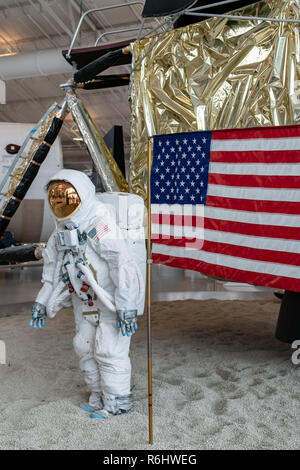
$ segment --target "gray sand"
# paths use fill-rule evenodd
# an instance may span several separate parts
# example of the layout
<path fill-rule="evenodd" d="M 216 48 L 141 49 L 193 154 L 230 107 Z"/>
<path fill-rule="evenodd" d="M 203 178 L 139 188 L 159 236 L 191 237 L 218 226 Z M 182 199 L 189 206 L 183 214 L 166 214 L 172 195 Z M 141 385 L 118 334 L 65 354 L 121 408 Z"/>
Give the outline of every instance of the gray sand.
<path fill-rule="evenodd" d="M 10 366 L 0 366 L 0 449 L 236 449 L 298 449 L 300 442 L 299 386 L 300 368 L 292 364 L 290 347 L 275 340 L 274 331 L 279 305 L 277 301 L 224 301 L 210 300 L 153 303 L 153 346 L 154 446 L 148 445 L 146 317 L 140 320 L 140 329 L 133 339 L 132 346 L 133 377 L 136 408 L 133 413 L 102 421 L 90 419 L 89 415 L 78 408 L 78 404 L 88 396 L 72 347 L 74 326 L 71 309 L 64 310 L 41 331 L 28 328 L 29 313 L 0 319 L 0 339 L 6 341 Z"/>

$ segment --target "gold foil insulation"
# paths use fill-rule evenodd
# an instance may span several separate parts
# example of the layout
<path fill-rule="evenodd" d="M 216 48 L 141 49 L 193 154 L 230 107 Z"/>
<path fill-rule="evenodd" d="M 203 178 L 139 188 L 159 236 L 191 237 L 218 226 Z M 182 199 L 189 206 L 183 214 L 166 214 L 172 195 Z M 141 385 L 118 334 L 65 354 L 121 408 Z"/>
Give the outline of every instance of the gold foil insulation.
<path fill-rule="evenodd" d="M 43 142 L 45 137 L 47 134 L 53 120 L 57 113 L 57 108 L 50 113 L 46 119 L 41 125 L 38 133 L 38 137 L 33 140 L 26 154 L 19 165 L 17 167 L 12 174 L 9 181 L 8 190 L 8 194 L 13 194 L 16 188 L 23 177 L 32 159 L 39 147 Z"/>
<path fill-rule="evenodd" d="M 211 18 L 205 21 L 167 32 L 161 39 L 157 36 L 135 42 L 132 47 L 133 57 L 133 66 L 153 47 L 149 54 L 132 73 L 131 92 L 132 122 L 130 185 L 132 191 L 146 199 L 147 163 L 147 137 L 152 135 L 201 130 L 294 124 L 300 122 L 300 25 L 293 23 L 283 23 L 263 21 L 216 18 Z M 232 12 L 236 15 L 300 19 L 300 0 L 265 0 Z"/>

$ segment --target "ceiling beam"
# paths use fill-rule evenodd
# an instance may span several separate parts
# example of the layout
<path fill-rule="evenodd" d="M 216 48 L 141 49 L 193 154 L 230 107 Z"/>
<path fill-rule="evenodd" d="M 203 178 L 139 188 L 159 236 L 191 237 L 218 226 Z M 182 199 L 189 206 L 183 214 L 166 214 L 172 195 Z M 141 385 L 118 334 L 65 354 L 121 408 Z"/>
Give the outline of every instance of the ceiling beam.
<path fill-rule="evenodd" d="M 97 34 L 98 28 L 97 26 L 91 18 L 86 17 L 85 20 L 86 24 L 88 24 L 91 30 L 96 34 Z M 70 0 L 71 3 L 79 15 L 80 18 L 83 13 L 84 11 L 81 9 L 76 0 Z"/>
<path fill-rule="evenodd" d="M 63 37 L 63 33 L 54 25 L 42 11 L 40 3 L 36 4 L 32 1 L 34 0 L 29 0 L 35 11 L 35 14 L 41 15 L 44 19 L 50 26 L 51 28 L 55 30 L 60 37 Z"/>
<path fill-rule="evenodd" d="M 135 5 L 128 5 L 131 11 L 139 22 L 140 24 L 142 20 L 142 18 L 141 13 L 142 15 L 142 10 L 140 11 L 140 15 L 136 12 L 136 8 L 141 8 L 143 9 L 142 5 L 138 5 L 139 4 Z M 123 0 L 127 3 L 133 1 L 131 0 Z"/>
<path fill-rule="evenodd" d="M 68 2 L 68 11 L 70 18 L 72 30 L 73 33 L 73 35 L 76 29 L 76 23 L 75 19 L 74 10 L 71 0 L 67 0 Z M 62 9 L 62 8 L 59 3 L 59 8 Z"/>
<path fill-rule="evenodd" d="M 31 14 L 25 12 L 24 8 L 24 4 L 21 4 L 19 0 L 15 0 L 15 2 L 18 7 L 24 14 L 24 16 L 21 16 L 16 19 L 21 22 L 22 22 L 23 25 L 27 26 L 27 29 L 30 29 L 26 22 L 27 18 L 32 24 L 36 25 L 35 26 L 50 43 L 50 44 L 56 48 L 58 47 L 58 46 L 57 42 L 50 37 L 45 30 L 45 29 L 40 26 L 39 22 L 34 19 Z M 32 30 L 29 31 L 32 33 Z"/>
<path fill-rule="evenodd" d="M 39 0 L 39 4 L 41 5 L 42 9 L 45 8 L 47 12 L 51 15 L 54 20 L 60 27 L 64 33 L 66 33 L 72 40 L 73 34 L 71 30 L 70 30 L 64 22 L 54 11 L 49 5 L 50 4 L 46 1 L 48 0 Z"/>
<path fill-rule="evenodd" d="M 4 19 L 13 19 L 13 20 L 26 17 L 29 14 L 33 14 L 35 11 L 35 7 L 37 7 L 37 4 L 35 2 L 28 0 L 29 1 L 20 5 L 18 1 L 18 6 L 8 6 L 0 7 L 0 18 Z M 51 4 L 55 4 L 55 0 L 49 0 L 49 5 Z"/>
<path fill-rule="evenodd" d="M 5 31 L 5 22 L 9 23 L 9 20 L 18 21 L 22 21 L 28 32 L 28 37 L 23 37 L 14 41 L 21 51 L 28 49 L 29 44 L 33 42 L 36 48 L 41 48 L 39 41 L 45 40 L 45 44 L 41 47 L 45 49 L 54 46 L 58 48 L 62 48 L 67 47 L 73 34 L 74 27 L 83 12 L 88 8 L 83 3 L 83 9 L 81 9 L 76 0 L 67 0 L 70 12 L 68 25 L 59 16 L 57 9 L 65 12 L 60 2 L 56 2 L 52 0 L 29 0 L 25 3 L 15 0 L 15 6 L 9 6 L 0 8 L 0 22 L 2 31 Z M 102 13 L 101 19 L 95 15 L 90 17 L 86 17 L 81 32 L 81 45 L 93 45 L 96 38 L 102 30 L 107 32 L 108 28 L 115 29 L 126 26 L 138 26 L 140 21 L 139 17 L 136 13 L 137 23 L 130 22 L 112 25 Z M 29 20 L 42 35 L 37 35 L 35 30 L 31 31 L 27 23 Z M 49 28 L 43 27 L 40 23 L 40 18 L 47 22 Z M 110 42 L 112 37 L 105 37 L 106 42 Z M 4 40 L 9 41 L 5 36 Z"/>

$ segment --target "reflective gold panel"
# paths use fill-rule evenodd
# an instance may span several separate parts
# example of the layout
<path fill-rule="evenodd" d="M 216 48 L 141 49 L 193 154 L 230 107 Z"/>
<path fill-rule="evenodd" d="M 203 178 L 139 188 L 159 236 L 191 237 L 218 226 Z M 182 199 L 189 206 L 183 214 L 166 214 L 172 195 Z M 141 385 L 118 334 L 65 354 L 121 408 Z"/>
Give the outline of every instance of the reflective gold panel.
<path fill-rule="evenodd" d="M 159 38 L 158 36 L 136 42 L 133 46 L 133 66 L 152 48 L 149 54 L 133 72 L 131 86 L 132 126 L 130 184 L 132 191 L 146 198 L 147 140 L 148 135 L 172 133 L 198 130 L 294 124 L 300 122 L 300 28 L 299 24 L 251 20 L 212 18 L 206 21 L 168 32 Z M 265 0 L 233 12 L 237 15 L 282 18 L 300 18 L 300 0 Z"/>
<path fill-rule="evenodd" d="M 81 201 L 79 196 L 76 190 L 71 183 L 63 181 L 54 181 L 49 185 L 48 192 L 48 198 L 50 206 L 55 216 L 59 220 L 63 220 L 70 217 L 72 215 L 79 209 L 81 205 Z"/>

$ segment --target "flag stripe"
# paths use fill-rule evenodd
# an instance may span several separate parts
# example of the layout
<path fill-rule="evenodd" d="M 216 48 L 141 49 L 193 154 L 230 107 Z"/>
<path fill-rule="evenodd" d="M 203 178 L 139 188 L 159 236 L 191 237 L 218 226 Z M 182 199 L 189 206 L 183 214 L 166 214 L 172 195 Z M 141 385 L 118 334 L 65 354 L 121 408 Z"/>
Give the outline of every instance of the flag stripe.
<path fill-rule="evenodd" d="M 206 240 L 205 241 L 196 239 L 180 238 L 171 237 L 167 239 L 160 235 L 159 236 L 154 234 L 153 241 L 158 244 L 175 247 L 183 247 L 188 248 L 186 255 L 188 255 L 188 249 L 202 250 L 208 252 L 215 253 L 253 260 L 266 261 L 274 263 L 288 264 L 298 266 L 300 265 L 300 253 L 289 253 L 277 251 L 245 247 L 239 247 L 239 251 L 237 253 L 237 246 L 231 244 L 214 242 Z"/>
<path fill-rule="evenodd" d="M 163 224 L 184 226 L 199 227 L 204 227 L 204 217 L 190 216 L 172 214 L 166 213 L 167 214 L 160 213 L 156 214 L 152 213 L 152 218 L 151 216 L 153 226 L 152 227 L 152 231 L 155 224 Z"/>
<path fill-rule="evenodd" d="M 107 233 L 110 231 L 109 227 L 102 221 L 101 221 L 96 225 L 95 230 L 96 228 L 96 233 L 94 237 L 93 238 L 94 241 L 97 242 Z"/>
<path fill-rule="evenodd" d="M 214 184 L 230 186 L 248 187 L 277 188 L 279 189 L 284 188 L 291 188 L 300 189 L 300 176 L 271 176 L 249 175 L 234 175 L 214 174 L 210 174 L 208 179 L 209 184 Z"/>
<path fill-rule="evenodd" d="M 283 138 L 295 137 L 299 137 L 299 125 L 291 125 L 289 126 L 278 126 L 260 127 L 244 128 L 232 129 L 216 130 L 212 131 L 213 138 L 214 140 L 239 139 L 243 140 L 244 139 L 262 138 L 267 139 L 285 137 Z"/>
<path fill-rule="evenodd" d="M 298 266 L 292 266 L 288 264 L 281 264 L 277 263 L 246 259 L 241 257 L 235 256 L 235 257 L 222 254 L 223 253 L 211 253 L 206 251 L 200 250 L 187 249 L 183 247 L 171 246 L 153 243 L 153 252 L 156 253 L 172 257 L 177 257 L 188 258 L 195 261 L 202 261 L 204 262 L 234 269 L 241 269 L 245 271 L 250 271 L 262 274 L 270 274 L 276 276 L 286 276 L 288 273 L 288 277 L 298 279 L 300 278 L 300 271 Z"/>
<path fill-rule="evenodd" d="M 206 218 L 245 223 L 252 223 L 256 225 L 264 225 L 267 223 L 272 226 L 295 227 L 300 227 L 300 215 L 290 215 L 271 213 L 262 213 L 243 210 L 234 210 L 208 206 L 204 206 L 199 204 L 192 205 L 190 204 L 180 205 L 152 204 L 151 207 L 153 216 L 157 217 L 157 214 L 166 214 L 172 212 L 173 214 L 181 216 L 184 215 L 184 225 L 190 225 L 186 221 L 186 217 L 196 215 L 197 217 L 197 225 L 201 226 L 198 222 L 205 216 Z"/>
<path fill-rule="evenodd" d="M 273 164 L 277 163 L 279 164 L 283 164 L 283 157 L 281 151 L 258 151 L 254 152 L 238 151 L 233 150 L 233 151 L 224 152 L 222 151 L 211 151 L 211 156 L 210 161 L 213 162 L 238 163 L 256 163 Z M 300 152 L 291 150 L 285 150 L 284 155 L 284 164 L 289 163 L 295 163 L 300 162 Z"/>
<path fill-rule="evenodd" d="M 242 139 L 218 140 L 212 140 L 211 145 L 210 152 L 220 151 L 224 152 L 241 151 L 275 151 L 284 151 L 287 149 L 294 151 L 300 151 L 300 136 L 297 137 L 285 138 L 263 139 L 256 138 Z"/>
<path fill-rule="evenodd" d="M 204 240 L 202 239 L 193 238 L 181 237 L 180 238 L 171 236 L 170 235 L 167 239 L 164 235 L 160 234 L 153 233 L 152 239 L 155 244 L 160 244 L 170 246 L 181 247 L 195 249 L 200 250 L 203 248 Z"/>
<path fill-rule="evenodd" d="M 154 239 L 158 234 L 166 237 L 170 236 L 174 236 L 178 238 L 181 237 L 194 238 L 203 239 L 204 235 L 204 230 L 203 228 L 190 225 L 184 226 L 176 224 L 172 225 L 168 224 L 152 224 L 152 238 Z"/>
<path fill-rule="evenodd" d="M 298 227 L 279 226 L 273 225 L 254 224 L 242 222 L 237 222 L 230 220 L 214 219 L 206 217 L 207 218 L 192 216 L 184 216 L 184 217 L 171 215 L 166 221 L 166 217 L 161 214 L 152 214 L 152 229 L 153 233 L 160 233 L 157 228 L 154 230 L 155 225 L 162 225 L 168 223 L 170 226 L 175 225 L 183 225 L 185 229 L 188 226 L 197 227 L 201 227 L 205 226 L 205 229 L 217 230 L 261 237 L 267 237 L 279 239 L 285 239 L 300 240 L 300 228 Z"/>
<path fill-rule="evenodd" d="M 217 162 L 218 163 L 211 162 L 209 166 L 209 172 L 217 174 L 245 175 L 270 176 L 300 176 L 300 163 L 290 164 L 283 164 L 247 163 L 243 164 L 239 163 L 235 163 Z"/>
<path fill-rule="evenodd" d="M 271 212 L 281 214 L 295 214 L 299 215 L 299 202 L 286 202 L 283 204 L 278 203 L 278 201 L 268 201 L 250 200 L 229 198 L 227 199 L 223 197 L 211 196 L 207 196 L 206 203 L 208 205 L 221 208 L 239 210 L 243 210 L 256 212 L 264 212 L 268 213 Z"/>
<path fill-rule="evenodd" d="M 217 197 L 251 200 L 276 201 L 278 202 L 278 199 L 281 203 L 290 202 L 297 202 L 298 207 L 299 209 L 300 193 L 300 189 L 284 189 L 280 190 L 271 188 L 261 188 L 258 192 L 256 188 L 230 187 L 223 185 L 215 185 L 209 183 L 207 193 L 208 196 L 219 196 Z"/>
<path fill-rule="evenodd" d="M 237 233 L 223 232 L 220 230 L 201 229 L 189 227 L 173 226 L 174 233 L 170 232 L 170 225 L 159 225 L 155 224 L 152 229 L 154 239 L 157 235 L 163 235 L 167 241 L 167 236 L 181 237 L 203 239 L 203 233 L 206 240 L 213 242 L 231 244 L 236 246 L 237 254 L 238 254 L 241 247 L 258 248 L 258 249 L 280 251 L 279 248 L 284 242 L 285 253 L 300 253 L 300 240 L 286 240 L 278 238 L 274 238 L 251 236 Z"/>
<path fill-rule="evenodd" d="M 269 249 L 262 249 L 250 247 L 240 246 L 237 252 L 237 246 L 226 243 L 210 242 L 212 241 L 205 240 L 202 250 L 213 253 L 220 253 L 234 257 L 237 257 L 266 262 L 279 263 L 285 265 L 289 265 L 300 266 L 300 254 L 295 252 L 282 252 Z"/>
<path fill-rule="evenodd" d="M 186 204 L 182 205 L 178 204 L 151 204 L 152 214 L 159 213 L 167 214 L 171 212 L 172 213 L 178 215 L 183 215 L 184 213 L 184 216 L 199 215 L 203 216 L 204 214 L 204 205 L 200 204 Z"/>
<path fill-rule="evenodd" d="M 216 264 L 212 264 L 201 261 L 196 262 L 191 259 L 183 257 L 172 257 L 153 252 L 152 257 L 153 263 L 162 264 L 178 268 L 195 270 L 204 274 L 225 279 L 229 279 L 237 282 L 250 283 L 256 285 L 261 285 L 276 288 L 291 290 L 298 292 L 300 292 L 300 281 L 291 277 L 266 274 L 261 274 L 254 271 L 245 271 L 241 269 L 229 268 Z"/>
<path fill-rule="evenodd" d="M 279 239 L 285 239 L 300 240 L 300 228 L 290 227 L 285 226 L 263 225 L 240 222 L 231 221 L 218 219 L 205 218 L 205 229 L 218 230 L 225 232 L 230 232 L 252 236 L 261 237 L 267 237 Z"/>

